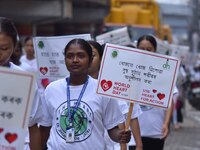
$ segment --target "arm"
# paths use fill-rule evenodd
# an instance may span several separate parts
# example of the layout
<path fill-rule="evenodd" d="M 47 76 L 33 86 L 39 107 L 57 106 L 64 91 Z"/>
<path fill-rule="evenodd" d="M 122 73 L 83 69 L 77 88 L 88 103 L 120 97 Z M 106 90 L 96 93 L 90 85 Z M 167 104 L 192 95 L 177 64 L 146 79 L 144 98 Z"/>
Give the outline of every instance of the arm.
<path fill-rule="evenodd" d="M 127 145 L 124 143 L 120 143 L 121 150 L 127 150 Z M 125 123 L 122 123 L 118 125 L 119 129 L 125 129 Z"/>
<path fill-rule="evenodd" d="M 46 145 L 47 141 L 49 137 L 51 127 L 48 127 L 40 126 L 41 140 L 42 149 L 44 149 Z"/>
<path fill-rule="evenodd" d="M 128 143 L 130 141 L 131 135 L 131 131 L 129 130 L 125 131 L 124 129 L 119 129 L 119 127 L 117 126 L 113 128 L 108 130 L 108 133 L 111 139 L 116 142 L 121 143 Z"/>
<path fill-rule="evenodd" d="M 164 123 L 162 129 L 163 135 L 162 139 L 164 139 L 168 136 L 169 130 L 169 126 L 172 114 L 174 105 L 173 101 L 172 99 L 172 103 L 169 109 L 165 111 L 167 112 L 166 113 Z"/>
<path fill-rule="evenodd" d="M 131 123 L 130 124 L 131 130 L 135 140 L 136 144 L 136 150 L 142 150 L 143 148 L 141 137 L 139 123 L 137 118 L 133 118 L 135 119 L 131 119 Z"/>
<path fill-rule="evenodd" d="M 30 149 L 33 150 L 41 150 L 41 140 L 40 131 L 36 123 L 35 125 L 34 125 L 30 127 L 29 128 L 30 143 Z"/>

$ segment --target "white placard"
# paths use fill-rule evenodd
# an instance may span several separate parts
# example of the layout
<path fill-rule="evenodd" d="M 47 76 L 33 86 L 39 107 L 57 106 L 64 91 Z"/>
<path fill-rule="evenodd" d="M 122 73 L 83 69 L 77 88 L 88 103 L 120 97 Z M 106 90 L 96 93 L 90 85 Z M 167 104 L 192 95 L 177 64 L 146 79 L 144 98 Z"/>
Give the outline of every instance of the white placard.
<path fill-rule="evenodd" d="M 171 46 L 172 52 L 171 56 L 173 56 L 179 58 L 179 61 L 180 59 L 183 63 L 186 62 L 187 62 L 187 60 L 189 52 L 189 46 L 177 45 L 173 44 L 169 45 Z"/>
<path fill-rule="evenodd" d="M 104 41 L 104 43 L 108 43 L 122 45 L 127 45 L 131 43 L 131 40 L 129 36 L 127 27 L 122 27 L 124 28 L 117 29 L 103 34 L 96 36 L 96 40 L 99 41 Z"/>
<path fill-rule="evenodd" d="M 90 34 L 81 34 L 79 35 L 72 35 L 62 36 L 42 37 L 35 37 L 33 38 L 34 48 L 36 52 L 36 57 L 39 70 L 39 77 L 42 78 L 60 78 L 64 77 L 70 73 L 67 71 L 64 59 L 64 55 L 63 54 L 65 46 L 67 45 L 70 40 L 77 38 L 88 40 L 92 39 L 91 38 Z"/>
<path fill-rule="evenodd" d="M 159 54 L 126 47 L 109 44 L 106 44 L 103 56 L 98 80 L 98 84 L 97 93 L 102 95 L 124 100 L 132 102 L 137 102 L 143 104 L 154 106 L 166 109 L 170 107 L 174 87 L 176 80 L 180 62 L 177 58 Z"/>
<path fill-rule="evenodd" d="M 26 132 L 26 130 L 21 128 L 14 128 L 4 127 L 0 127 L 0 150 L 23 150 L 24 148 L 24 143 Z"/>
<path fill-rule="evenodd" d="M 32 107 L 32 105 L 35 89 L 35 79 L 33 74 L 25 72 L 13 70 L 4 67 L 0 67 L 0 84 L 1 82 L 0 91 L 0 150 L 6 150 L 4 149 L 15 150 L 19 150 L 23 149 L 25 136 L 25 130 L 26 130 L 28 126 L 29 114 Z"/>
<path fill-rule="evenodd" d="M 172 54 L 172 50 L 170 45 L 167 41 L 163 41 L 154 36 L 155 40 L 156 38 L 157 45 L 157 49 L 156 53 L 167 55 L 171 56 Z"/>

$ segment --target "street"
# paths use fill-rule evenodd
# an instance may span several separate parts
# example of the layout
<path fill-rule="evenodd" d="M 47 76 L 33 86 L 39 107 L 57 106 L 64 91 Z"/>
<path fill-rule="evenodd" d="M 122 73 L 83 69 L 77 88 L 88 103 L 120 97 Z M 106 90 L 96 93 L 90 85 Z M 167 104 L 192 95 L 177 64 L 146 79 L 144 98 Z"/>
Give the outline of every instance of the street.
<path fill-rule="evenodd" d="M 198 111 L 191 107 L 190 104 L 186 103 L 186 105 L 184 113 L 184 121 L 181 128 L 179 130 L 175 130 L 171 128 L 171 132 L 166 141 L 164 150 L 200 150 L 200 111 Z"/>

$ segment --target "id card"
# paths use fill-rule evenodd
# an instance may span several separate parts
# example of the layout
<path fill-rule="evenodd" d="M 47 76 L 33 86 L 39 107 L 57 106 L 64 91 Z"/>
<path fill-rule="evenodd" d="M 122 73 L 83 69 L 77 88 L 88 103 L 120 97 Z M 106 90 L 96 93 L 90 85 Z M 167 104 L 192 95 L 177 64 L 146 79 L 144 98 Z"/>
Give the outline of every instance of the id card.
<path fill-rule="evenodd" d="M 69 143 L 74 142 L 74 128 L 69 128 L 71 129 L 67 129 L 66 132 L 66 143 Z"/>

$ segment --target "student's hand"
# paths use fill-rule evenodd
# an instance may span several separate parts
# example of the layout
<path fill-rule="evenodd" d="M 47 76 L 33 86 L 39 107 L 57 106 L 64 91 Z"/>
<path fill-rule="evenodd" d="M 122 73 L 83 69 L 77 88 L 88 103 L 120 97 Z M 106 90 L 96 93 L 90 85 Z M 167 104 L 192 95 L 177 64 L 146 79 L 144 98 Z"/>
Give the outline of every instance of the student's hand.
<path fill-rule="evenodd" d="M 119 143 L 128 143 L 130 141 L 131 137 L 131 131 L 129 130 L 121 130 L 118 135 L 119 139 Z"/>
<path fill-rule="evenodd" d="M 168 135 L 169 131 L 169 129 L 168 125 L 164 124 L 163 123 L 162 131 L 163 135 L 161 139 L 165 139 Z"/>

